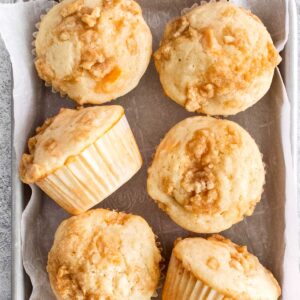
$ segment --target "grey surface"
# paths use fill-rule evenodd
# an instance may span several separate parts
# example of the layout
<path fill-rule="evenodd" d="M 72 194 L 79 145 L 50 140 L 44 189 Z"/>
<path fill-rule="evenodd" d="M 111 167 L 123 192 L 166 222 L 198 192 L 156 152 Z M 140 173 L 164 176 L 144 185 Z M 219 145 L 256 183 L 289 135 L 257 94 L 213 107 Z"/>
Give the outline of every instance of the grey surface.
<path fill-rule="evenodd" d="M 0 300 L 11 299 L 11 230 L 11 205 L 10 201 L 11 197 L 10 182 L 10 174 L 11 170 L 10 166 L 11 160 L 11 142 L 10 138 L 11 134 L 11 106 L 11 89 L 12 85 L 11 78 L 11 71 L 9 57 L 3 45 L 2 39 L 0 42 L 0 137 L 1 141 L 0 146 L 0 221 Z M 300 165 L 300 144 L 298 150 L 298 165 Z M 297 0 L 298 12 L 299 17 L 300 12 L 300 0 Z M 298 141 L 300 141 L 300 127 L 298 133 Z M 300 186 L 298 180 L 298 196 L 300 191 Z M 300 27 L 300 19 L 298 18 L 298 23 Z M 300 109 L 298 106 L 298 111 L 300 114 Z M 300 35 L 298 32 L 299 39 L 300 41 Z"/>
<path fill-rule="evenodd" d="M 8 54 L 4 48 L 3 42 L 0 38 L 0 137 L 1 141 L 0 146 L 0 299 L 6 300 L 11 298 L 11 194 L 10 183 L 11 179 L 10 175 L 11 171 L 11 111 L 11 89 L 12 85 L 11 76 L 11 68 Z"/>

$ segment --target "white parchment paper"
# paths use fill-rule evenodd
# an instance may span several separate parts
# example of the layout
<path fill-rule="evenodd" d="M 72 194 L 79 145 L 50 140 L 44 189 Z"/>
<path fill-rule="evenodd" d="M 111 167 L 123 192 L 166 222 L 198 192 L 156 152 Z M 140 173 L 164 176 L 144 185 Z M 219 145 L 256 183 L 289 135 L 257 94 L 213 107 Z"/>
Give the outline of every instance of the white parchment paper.
<path fill-rule="evenodd" d="M 247 129 L 257 142 L 263 155 L 267 173 L 265 189 L 262 200 L 257 206 L 253 215 L 222 233 L 237 243 L 246 245 L 275 276 L 279 281 L 283 289 L 283 300 L 300 300 L 300 278 L 298 266 L 299 251 L 298 246 L 296 201 L 291 154 L 290 135 L 290 107 L 280 75 L 277 69 L 270 91 L 266 96 L 253 107 L 231 118 Z M 136 176 L 98 206 L 142 215 L 148 221 L 159 238 L 163 248 L 163 256 L 168 260 L 176 237 L 197 236 L 180 228 L 161 211 L 147 195 L 145 186 L 147 169 L 156 146 L 167 131 L 180 120 L 192 115 L 164 96 L 152 61 L 139 85 L 135 90 L 114 102 L 123 106 L 142 153 L 145 165 Z M 56 94 L 51 93 L 50 88 L 45 88 L 43 82 L 39 80 L 34 69 L 33 58 L 31 51 L 32 33 L 36 30 L 34 25 L 39 21 L 39 16 L 54 4 L 50 1 L 38 0 L 0 5 L 0 32 L 10 55 L 13 70 L 14 134 L 14 146 L 18 162 L 26 146 L 26 141 L 34 132 L 36 126 L 41 125 L 46 117 L 53 115 L 62 107 L 75 107 L 74 103 L 67 99 L 62 99 Z M 31 299 L 54 300 L 46 272 L 47 254 L 52 244 L 55 231 L 60 222 L 68 216 L 65 212 L 36 187 L 32 186 L 32 193 L 24 193 L 24 197 L 30 199 L 22 217 L 22 242 L 24 266 L 31 280 L 33 287 Z M 282 50 L 288 37 L 288 29 L 287 0 L 242 0 L 234 2 L 250 9 L 261 18 L 271 34 L 277 49 Z M 167 21 L 180 14 L 181 10 L 192 5 L 196 0 L 140 0 L 144 15 L 151 29 L 156 49 Z"/>

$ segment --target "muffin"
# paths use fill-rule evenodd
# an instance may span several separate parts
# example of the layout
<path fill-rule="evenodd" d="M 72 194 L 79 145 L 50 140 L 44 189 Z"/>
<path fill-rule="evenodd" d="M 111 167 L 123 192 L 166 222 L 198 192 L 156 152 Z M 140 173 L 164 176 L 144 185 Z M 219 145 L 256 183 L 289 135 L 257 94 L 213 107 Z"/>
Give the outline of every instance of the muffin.
<path fill-rule="evenodd" d="M 35 65 L 39 76 L 55 89 L 81 104 L 88 103 L 98 104 L 110 101 L 127 93 L 137 86 L 149 63 L 152 51 L 152 36 L 149 28 L 143 18 L 141 9 L 135 1 L 129 0 L 64 0 L 55 6 L 42 18 L 35 41 L 36 55 Z"/>
<path fill-rule="evenodd" d="M 28 143 L 29 153 L 23 154 L 20 166 L 20 178 L 25 183 L 35 183 L 62 207 L 71 214 L 80 214 L 100 202 L 116 190 L 133 176 L 141 167 L 142 161 L 139 151 L 123 110 L 122 106 L 96 106 L 77 110 L 69 109 L 61 109 L 58 115 L 46 120 L 44 124 L 36 130 L 36 135 L 29 139 Z"/>
<path fill-rule="evenodd" d="M 213 115 L 233 115 L 250 107 L 263 97 L 270 87 L 275 67 L 279 64 L 281 59 L 274 46 L 270 35 L 265 27 L 257 17 L 248 11 L 229 2 L 211 2 L 192 9 L 182 16 L 168 23 L 165 30 L 164 35 L 159 47 L 154 56 L 156 67 L 160 76 L 160 80 L 166 95 L 189 111 Z"/>
<path fill-rule="evenodd" d="M 214 299 L 218 299 L 269 300 L 275 300 L 279 298 L 281 290 L 276 280 L 270 272 L 262 266 L 257 258 L 248 252 L 246 246 L 239 246 L 219 235 L 215 235 L 207 239 L 199 238 L 189 238 L 179 241 L 175 246 L 172 252 L 172 256 L 169 264 L 167 276 L 163 291 L 163 300 L 182 300 L 195 299 L 199 300 Z"/>
<path fill-rule="evenodd" d="M 247 132 L 237 124 L 230 121 L 200 116 L 185 119 L 173 127 L 166 135 L 157 148 L 152 164 L 148 171 L 147 188 L 149 194 L 168 215 L 180 226 L 191 231 L 201 233 L 215 233 L 227 229 L 247 216 L 252 214 L 256 204 L 260 200 L 263 189 L 265 174 L 261 154 L 255 142 Z"/>
<path fill-rule="evenodd" d="M 161 260 L 160 253 L 156 245 L 155 237 L 150 227 L 142 217 L 103 209 L 95 209 L 78 216 L 72 217 L 62 222 L 56 232 L 53 245 L 48 255 L 48 262 L 47 269 L 52 289 L 57 299 L 70 300 L 79 299 L 83 300 L 94 299 L 133 300 L 150 300 L 156 289 L 160 275 L 159 264 Z"/>

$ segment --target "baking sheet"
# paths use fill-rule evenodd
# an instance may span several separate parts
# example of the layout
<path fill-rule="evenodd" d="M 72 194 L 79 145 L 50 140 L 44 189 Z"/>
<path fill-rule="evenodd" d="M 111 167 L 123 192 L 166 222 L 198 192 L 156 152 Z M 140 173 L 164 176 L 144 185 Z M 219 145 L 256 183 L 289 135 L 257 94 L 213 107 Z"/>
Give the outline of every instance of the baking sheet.
<path fill-rule="evenodd" d="M 296 236 L 284 232 L 284 228 L 296 223 L 296 211 L 286 210 L 288 201 L 295 201 L 294 188 L 289 180 L 292 175 L 292 163 L 290 153 L 290 121 L 289 102 L 285 95 L 279 73 L 276 72 L 270 92 L 255 106 L 232 118 L 249 131 L 258 143 L 263 154 L 267 172 L 267 181 L 262 201 L 256 208 L 254 215 L 237 224 L 225 232 L 225 236 L 232 238 L 235 242 L 248 245 L 249 250 L 259 257 L 262 263 L 272 271 L 277 279 L 284 284 L 284 299 L 296 299 L 300 294 L 297 290 L 297 267 L 291 257 L 298 254 L 293 251 L 284 259 L 286 242 L 297 244 Z M 156 71 L 152 62 L 140 84 L 134 91 L 114 102 L 125 107 L 127 117 L 140 147 L 144 160 L 144 165 L 141 171 L 129 182 L 98 206 L 112 208 L 142 215 L 151 224 L 163 247 L 163 255 L 168 260 L 174 239 L 180 236 L 196 236 L 178 227 L 147 197 L 145 186 L 146 171 L 156 146 L 169 128 L 186 117 L 192 115 L 163 95 Z M 43 122 L 45 118 L 56 113 L 60 107 L 74 107 L 74 103 L 51 93 L 50 89 L 44 87 L 41 81 L 37 79 L 32 63 L 30 47 L 34 25 L 43 9 L 51 4 L 45 1 L 23 4 L 0 6 L 0 29 L 11 57 L 14 76 L 14 107 L 15 125 L 14 144 L 18 160 L 25 147 L 26 140 L 33 132 L 35 127 Z M 37 188 L 33 188 L 32 197 L 24 213 L 22 226 L 24 263 L 26 270 L 31 277 L 34 288 L 31 299 L 54 299 L 50 288 L 45 270 L 47 253 L 51 246 L 54 233 L 59 223 L 68 215 Z M 252 1 L 234 1 L 250 8 L 260 16 L 270 31 L 277 47 L 282 48 L 287 36 L 286 1 Z M 154 37 L 154 49 L 156 49 L 166 21 L 180 14 L 182 8 L 191 6 L 195 1 L 146 1 L 139 1 L 143 9 L 145 18 L 150 26 Z M 10 23 L 15 24 L 13 28 L 3 27 Z M 293 280 L 286 281 L 286 277 Z M 268 9 L 272 4 L 272 10 Z"/>

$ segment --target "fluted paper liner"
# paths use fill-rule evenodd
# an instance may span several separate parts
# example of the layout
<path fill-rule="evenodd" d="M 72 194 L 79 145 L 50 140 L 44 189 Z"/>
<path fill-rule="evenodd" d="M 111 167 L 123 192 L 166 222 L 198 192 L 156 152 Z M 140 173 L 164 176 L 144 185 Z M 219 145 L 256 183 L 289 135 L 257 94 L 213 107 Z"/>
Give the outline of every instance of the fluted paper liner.
<path fill-rule="evenodd" d="M 54 6 L 58 4 L 57 2 L 53 1 L 51 7 L 48 8 L 44 10 L 44 13 L 40 15 L 39 20 L 39 22 L 35 23 L 35 27 L 37 30 L 32 33 L 33 39 L 31 43 L 32 47 L 33 47 L 31 51 L 32 54 L 34 58 L 34 62 L 37 58 L 36 49 L 35 44 L 37 35 L 40 28 L 40 25 L 42 20 L 46 15 Z M 62 98 L 66 97 L 66 93 L 52 86 L 51 82 L 48 82 L 43 79 L 43 80 L 45 87 L 51 87 L 51 92 L 54 94 L 59 93 Z M 60 0 L 59 2 L 63 1 L 64 0 Z"/>
<path fill-rule="evenodd" d="M 182 263 L 172 254 L 169 265 L 166 279 L 163 290 L 163 300 L 217 300 L 226 299 L 225 295 L 221 294 L 217 291 L 209 286 L 205 283 L 194 276 L 189 270 L 185 269 Z"/>
<path fill-rule="evenodd" d="M 126 182 L 138 171 L 142 164 L 141 156 L 126 118 L 125 114 L 112 128 L 91 145 L 86 148 L 79 154 L 69 159 L 66 164 L 45 178 L 35 183 L 62 207 L 71 214 L 79 214 L 85 211 L 99 203 L 111 194 Z"/>

